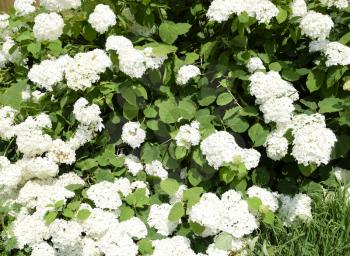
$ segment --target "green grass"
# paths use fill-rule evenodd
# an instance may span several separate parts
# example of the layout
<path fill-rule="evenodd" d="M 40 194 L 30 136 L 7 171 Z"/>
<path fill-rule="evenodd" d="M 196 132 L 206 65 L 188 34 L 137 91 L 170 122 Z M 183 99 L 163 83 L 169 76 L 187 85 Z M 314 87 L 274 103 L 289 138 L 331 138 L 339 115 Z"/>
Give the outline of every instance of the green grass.
<path fill-rule="evenodd" d="M 327 201 L 324 195 L 317 193 L 311 195 L 313 202 L 313 220 L 307 224 L 303 223 L 286 228 L 282 226 L 276 227 L 261 226 L 259 239 L 255 247 L 255 251 L 253 255 L 258 256 L 262 255 L 287 256 L 350 256 L 350 197 L 347 202 L 345 195 L 340 191 L 329 193 Z"/>

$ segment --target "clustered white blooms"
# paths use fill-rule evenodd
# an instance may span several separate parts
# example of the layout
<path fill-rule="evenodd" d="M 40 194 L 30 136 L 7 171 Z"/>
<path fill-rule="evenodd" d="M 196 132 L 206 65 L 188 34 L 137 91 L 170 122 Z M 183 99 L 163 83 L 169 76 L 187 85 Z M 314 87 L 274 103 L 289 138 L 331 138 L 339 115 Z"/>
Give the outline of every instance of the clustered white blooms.
<path fill-rule="evenodd" d="M 80 123 L 82 125 L 91 127 L 92 126 L 94 127 L 96 131 L 101 131 L 104 126 L 103 127 L 102 119 L 100 116 L 101 112 L 99 107 L 95 104 L 88 105 L 88 101 L 84 98 L 80 98 L 75 102 L 74 106 L 73 113 L 75 117 Z"/>
<path fill-rule="evenodd" d="M 345 185 L 349 183 L 350 179 L 350 171 L 339 167 L 334 167 L 333 169 L 335 176 L 337 180 L 340 184 Z"/>
<path fill-rule="evenodd" d="M 141 171 L 144 169 L 143 165 L 138 157 L 130 154 L 124 158 L 124 163 L 130 173 L 134 176 L 135 176 Z"/>
<path fill-rule="evenodd" d="M 23 61 L 22 59 L 22 55 L 19 49 L 17 49 L 13 52 L 10 52 L 11 48 L 15 46 L 16 44 L 14 40 L 11 37 L 7 36 L 6 36 L 4 41 L 2 45 L 2 47 L 0 47 L 0 68 L 3 68 L 8 62 L 15 63 L 19 63 Z"/>
<path fill-rule="evenodd" d="M 35 37 L 38 41 L 51 41 L 56 40 L 62 35 L 64 26 L 64 21 L 62 17 L 58 14 L 54 12 L 50 12 L 52 13 L 42 13 L 37 15 L 34 20 L 33 32 Z"/>
<path fill-rule="evenodd" d="M 309 51 L 312 52 L 320 51 L 325 55 L 326 59 L 326 65 L 327 67 L 340 65 L 349 65 L 350 63 L 350 47 L 344 45 L 338 42 L 330 42 L 327 40 L 318 40 L 310 43 L 309 47 Z"/>
<path fill-rule="evenodd" d="M 199 122 L 195 121 L 194 121 L 189 125 L 190 124 L 183 125 L 180 127 L 178 132 L 175 138 L 177 146 L 184 147 L 189 150 L 191 146 L 195 146 L 199 144 L 200 142 L 201 136 L 199 130 L 199 126 L 200 126 Z"/>
<path fill-rule="evenodd" d="M 314 40 L 319 39 L 325 39 L 328 37 L 331 30 L 334 26 L 334 24 L 330 16 L 313 11 L 308 11 L 306 15 L 301 19 L 300 24 L 301 34 L 305 35 Z"/>
<path fill-rule="evenodd" d="M 9 25 L 9 20 L 10 16 L 7 14 L 0 14 L 0 30 L 2 30 L 6 29 Z"/>
<path fill-rule="evenodd" d="M 167 255 L 176 256 L 180 256 L 184 255 L 189 256 L 196 256 L 197 254 L 192 250 L 190 245 L 190 241 L 188 238 L 181 236 L 174 236 L 171 238 L 166 238 L 152 241 L 152 245 L 154 246 L 154 251 L 152 255 L 153 256 L 162 256 Z"/>
<path fill-rule="evenodd" d="M 305 1 L 303 0 L 294 0 L 294 1 L 290 3 L 291 15 L 291 17 L 304 17 L 307 13 L 307 5 Z"/>
<path fill-rule="evenodd" d="M 40 64 L 34 64 L 31 68 L 28 73 L 28 78 L 33 82 L 39 86 L 40 88 L 45 89 L 49 91 L 52 91 L 54 85 L 62 81 L 64 77 L 64 71 L 65 65 L 69 61 L 70 57 L 68 55 L 64 55 L 56 59 L 50 59 L 42 61 Z"/>
<path fill-rule="evenodd" d="M 250 58 L 246 66 L 249 72 L 252 73 L 253 73 L 258 70 L 265 70 L 265 67 L 262 61 L 259 57 L 253 57 L 251 58 Z"/>
<path fill-rule="evenodd" d="M 293 196 L 285 195 L 279 195 L 279 198 L 282 203 L 282 205 L 279 211 L 280 216 L 282 217 L 284 221 L 284 225 L 289 225 L 295 221 L 299 220 L 303 221 L 307 221 L 311 219 L 312 218 L 311 207 L 311 203 L 312 201 L 310 197 L 304 194 L 299 193 L 292 197 Z"/>
<path fill-rule="evenodd" d="M 200 201 L 189 209 L 189 220 L 198 223 L 206 228 L 206 233 L 210 235 L 215 235 L 222 231 L 230 234 L 235 238 L 240 238 L 251 233 L 258 228 L 256 218 L 249 211 L 247 202 L 241 198 L 241 194 L 234 190 L 230 190 L 221 195 L 221 201 L 214 193 L 206 193 L 202 195 Z"/>
<path fill-rule="evenodd" d="M 147 47 L 141 50 L 135 48 L 130 40 L 122 36 L 111 35 L 107 38 L 106 45 L 106 50 L 113 50 L 117 52 L 119 60 L 119 69 L 125 74 L 133 78 L 140 78 L 143 76 L 147 69 L 157 69 L 161 67 L 161 66 L 167 58 L 167 56 L 158 56 L 154 55 L 152 47 Z"/>
<path fill-rule="evenodd" d="M 80 7 L 81 5 L 81 0 L 41 0 L 40 3 L 40 5 L 46 8 L 47 10 L 52 11 L 57 11 L 57 12 L 70 9 L 76 9 Z"/>
<path fill-rule="evenodd" d="M 250 75 L 250 80 L 249 91 L 251 95 L 256 97 L 256 103 L 260 105 L 260 109 L 264 114 L 264 118 L 266 123 L 273 122 L 280 123 L 284 123 L 290 121 L 294 110 L 293 102 L 299 99 L 299 95 L 297 91 L 292 84 L 282 79 L 278 72 L 272 71 L 265 73 L 258 71 Z"/>
<path fill-rule="evenodd" d="M 158 160 L 153 160 L 152 162 L 145 165 L 145 172 L 149 175 L 158 177 L 162 180 L 164 180 L 168 178 L 168 173 L 166 169 L 164 168 L 162 163 Z"/>
<path fill-rule="evenodd" d="M 68 87 L 74 90 L 84 90 L 92 86 L 96 82 L 100 80 L 100 74 L 105 73 L 106 69 L 111 67 L 112 63 L 106 52 L 100 49 L 96 49 L 91 51 L 82 53 L 78 53 L 72 60 L 67 63 L 65 70 L 65 75 L 67 82 Z"/>
<path fill-rule="evenodd" d="M 35 1 L 36 0 L 15 0 L 14 3 L 14 8 L 16 12 L 17 15 L 22 16 L 27 15 L 34 12 L 35 10 L 35 5 L 34 7 Z"/>
<path fill-rule="evenodd" d="M 193 78 L 200 75 L 201 73 L 199 68 L 193 65 L 183 65 L 185 66 L 181 66 L 177 74 L 176 79 L 176 84 L 181 85 L 185 85 Z"/>
<path fill-rule="evenodd" d="M 146 136 L 146 132 L 141 127 L 140 123 L 138 122 L 127 122 L 127 123 L 123 125 L 121 138 L 123 142 L 129 145 L 134 149 L 140 147 L 141 145 L 145 140 Z"/>
<path fill-rule="evenodd" d="M 328 7 L 335 7 L 339 9 L 346 9 L 349 5 L 349 0 L 320 0 L 320 2 Z"/>
<path fill-rule="evenodd" d="M 102 34 L 106 32 L 107 31 L 109 27 L 114 26 L 116 23 L 116 16 L 113 11 L 110 7 L 109 5 L 99 4 L 95 6 L 94 12 L 89 15 L 88 23 L 89 22 L 94 29 L 98 32 Z"/>
<path fill-rule="evenodd" d="M 250 197 L 256 197 L 260 199 L 262 203 L 262 205 L 266 207 L 273 212 L 276 212 L 279 207 L 278 195 L 275 193 L 271 192 L 266 189 L 256 186 L 251 186 L 247 191 L 247 195 Z"/>
<path fill-rule="evenodd" d="M 288 152 L 288 141 L 283 137 L 288 129 L 292 129 L 293 141 L 293 146 L 291 154 L 297 161 L 300 164 L 307 166 L 311 164 L 315 164 L 318 166 L 321 164 L 327 164 L 330 160 L 331 153 L 337 139 L 332 130 L 326 128 L 325 117 L 320 114 L 307 115 L 305 114 L 298 114 L 300 115 L 295 115 L 289 123 L 278 125 L 276 130 L 269 135 L 265 144 L 267 151 L 269 157 L 275 160 L 279 160 L 285 156 Z"/>
<path fill-rule="evenodd" d="M 249 16 L 254 17 L 258 20 L 259 23 L 269 23 L 273 17 L 277 16 L 279 12 L 278 8 L 271 2 L 268 0 L 255 1 L 253 0 L 240 0 L 236 1 L 224 0 L 214 0 L 211 4 L 206 14 L 209 19 L 214 21 L 221 22 L 228 20 L 232 14 L 240 15 L 241 13 L 246 12 Z"/>
<path fill-rule="evenodd" d="M 179 223 L 180 225 L 180 220 L 176 221 L 169 221 L 168 218 L 172 206 L 169 204 L 164 203 L 160 205 L 154 204 L 150 207 L 150 212 L 147 221 L 149 226 L 155 228 L 159 234 L 166 236 L 167 236 L 171 235 L 178 225 Z"/>
<path fill-rule="evenodd" d="M 235 138 L 229 133 L 225 131 L 216 131 L 203 140 L 200 145 L 200 148 L 207 161 L 210 166 L 214 167 L 214 169 L 218 169 L 222 166 L 226 164 L 233 163 L 243 163 L 248 170 L 252 169 L 258 166 L 260 158 L 260 153 L 254 149 L 245 149 L 240 147 L 236 142 Z"/>

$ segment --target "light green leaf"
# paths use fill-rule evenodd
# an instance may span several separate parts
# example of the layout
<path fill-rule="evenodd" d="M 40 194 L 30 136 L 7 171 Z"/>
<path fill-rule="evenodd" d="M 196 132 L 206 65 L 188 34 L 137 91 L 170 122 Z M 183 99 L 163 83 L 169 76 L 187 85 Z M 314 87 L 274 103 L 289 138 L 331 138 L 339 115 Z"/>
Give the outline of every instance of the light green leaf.
<path fill-rule="evenodd" d="M 176 202 L 172 207 L 169 213 L 168 220 L 171 221 L 177 221 L 182 218 L 181 217 L 185 215 L 185 210 L 182 203 L 180 202 Z"/>
<path fill-rule="evenodd" d="M 169 179 L 162 180 L 160 184 L 161 189 L 169 195 L 173 195 L 178 191 L 179 187 L 179 183 L 174 179 L 168 178 Z"/>

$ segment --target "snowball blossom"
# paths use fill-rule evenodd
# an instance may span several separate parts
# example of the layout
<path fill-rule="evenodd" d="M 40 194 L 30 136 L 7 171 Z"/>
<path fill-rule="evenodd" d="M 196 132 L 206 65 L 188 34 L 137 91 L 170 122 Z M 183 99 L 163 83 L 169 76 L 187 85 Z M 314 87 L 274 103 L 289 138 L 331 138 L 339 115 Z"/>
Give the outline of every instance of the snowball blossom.
<path fill-rule="evenodd" d="M 113 50 L 117 51 L 118 54 L 122 52 L 125 49 L 129 49 L 133 48 L 133 45 L 131 41 L 127 38 L 123 36 L 118 36 L 114 35 L 110 36 L 109 36 L 106 41 L 106 51 Z"/>
<path fill-rule="evenodd" d="M 271 2 L 267 0 L 261 0 L 257 1 L 253 0 L 238 0 L 234 1 L 228 0 L 214 0 L 211 4 L 206 15 L 210 19 L 218 22 L 222 22 L 228 20 L 232 14 L 240 15 L 243 12 L 247 12 L 249 16 L 254 17 L 258 20 L 259 23 L 268 23 L 272 18 L 277 16 L 279 12 L 278 8 Z"/>
<path fill-rule="evenodd" d="M 234 190 L 229 190 L 222 195 L 221 200 L 213 193 L 206 193 L 202 195 L 200 201 L 189 210 L 189 219 L 203 226 L 214 235 L 221 231 L 229 233 L 236 238 L 240 238 L 253 232 L 257 227 L 257 222 L 254 216 L 249 211 L 247 202 L 243 200 L 240 194 Z"/>
<path fill-rule="evenodd" d="M 328 37 L 331 30 L 334 26 L 334 24 L 330 16 L 326 15 L 313 11 L 309 11 L 302 19 L 300 23 L 301 33 L 315 40 L 318 39 L 325 39 Z"/>
<path fill-rule="evenodd" d="M 278 197 L 273 193 L 267 190 L 268 189 L 261 188 L 257 186 L 251 186 L 247 191 L 247 195 L 250 197 L 256 197 L 260 199 L 262 203 L 262 205 L 266 207 L 273 212 L 274 212 L 279 208 L 279 204 Z"/>
<path fill-rule="evenodd" d="M 179 146 L 184 147 L 188 149 L 192 146 L 195 146 L 199 144 L 201 138 L 199 130 L 199 122 L 195 121 L 194 121 L 189 125 L 187 124 L 180 127 L 178 132 L 175 138 L 177 146 Z"/>
<path fill-rule="evenodd" d="M 34 12 L 35 10 L 35 5 L 34 7 L 35 1 L 36 0 L 15 0 L 14 5 L 14 9 L 16 10 L 16 14 L 20 16 L 28 15 L 29 14 Z"/>
<path fill-rule="evenodd" d="M 125 124 L 124 125 L 122 129 L 122 133 L 121 137 L 123 142 L 129 145 L 134 149 L 140 147 L 141 145 L 144 141 L 146 137 L 146 133 L 141 127 L 140 123 L 138 122 L 129 122 Z"/>
<path fill-rule="evenodd" d="M 151 206 L 149 215 L 147 221 L 150 227 L 154 227 L 157 231 L 158 233 L 163 235 L 166 236 L 170 235 L 176 228 L 177 226 L 180 222 L 180 220 L 176 221 L 170 221 L 168 220 L 168 216 L 172 207 L 170 204 L 165 203 L 160 205 L 154 204 Z"/>
<path fill-rule="evenodd" d="M 50 13 L 42 13 L 36 16 L 34 21 L 33 32 L 36 39 L 40 41 L 51 41 L 56 40 L 61 36 L 63 32 L 64 22 L 62 17 L 58 14 L 54 12 Z"/>
<path fill-rule="evenodd" d="M 40 5 L 44 7 L 48 10 L 51 11 L 61 11 L 71 9 L 76 9 L 81 6 L 81 0 L 40 0 Z"/>
<path fill-rule="evenodd" d="M 307 13 L 307 5 L 305 1 L 303 0 L 294 0 L 290 5 L 291 10 L 292 14 L 292 17 L 302 17 L 306 15 Z"/>
<path fill-rule="evenodd" d="M 102 4 L 98 4 L 95 8 L 94 12 L 90 14 L 88 21 L 94 29 L 98 32 L 102 34 L 106 32 L 107 31 L 109 27 L 114 26 L 116 23 L 116 16 L 109 6 L 107 5 Z"/>
<path fill-rule="evenodd" d="M 159 177 L 160 179 L 164 180 L 168 178 L 168 173 L 164 168 L 161 162 L 157 160 L 153 160 L 150 164 L 146 164 L 145 167 L 145 171 L 148 175 L 155 176 Z"/>
<path fill-rule="evenodd" d="M 346 9 L 349 5 L 349 0 L 320 0 L 320 2 L 328 7 L 333 7 L 333 6 L 339 9 Z"/>
<path fill-rule="evenodd" d="M 250 58 L 247 64 L 247 68 L 250 73 L 254 73 L 257 70 L 263 69 L 263 70 L 265 69 L 264 65 L 262 61 L 259 57 L 253 57 L 251 58 Z"/>
<path fill-rule="evenodd" d="M 323 51 L 327 59 L 326 61 L 326 65 L 327 67 L 339 65 L 349 65 L 350 63 L 350 47 L 348 47 L 340 43 L 336 42 L 332 42 L 327 44 Z"/>
<path fill-rule="evenodd" d="M 280 216 L 284 219 L 284 224 L 288 226 L 289 225 L 296 220 L 299 219 L 303 221 L 306 221 L 312 218 L 311 209 L 311 199 L 309 196 L 299 193 L 301 194 L 297 194 L 293 197 L 286 195 L 280 195 L 279 198 L 281 200 L 282 204 L 281 209 L 280 207 L 279 212 Z"/>
<path fill-rule="evenodd" d="M 197 67 L 193 65 L 184 65 L 186 66 L 182 66 L 179 70 L 176 79 L 176 83 L 179 85 L 186 85 L 189 81 L 192 78 L 200 75 L 201 73 L 198 67 Z"/>
<path fill-rule="evenodd" d="M 210 135 L 200 143 L 200 148 L 203 154 L 204 154 L 209 165 L 217 169 L 222 166 L 229 163 L 243 163 L 248 170 L 257 167 L 260 159 L 260 153 L 253 149 L 243 149 L 236 143 L 235 139 L 232 135 L 225 131 L 217 131 Z"/>

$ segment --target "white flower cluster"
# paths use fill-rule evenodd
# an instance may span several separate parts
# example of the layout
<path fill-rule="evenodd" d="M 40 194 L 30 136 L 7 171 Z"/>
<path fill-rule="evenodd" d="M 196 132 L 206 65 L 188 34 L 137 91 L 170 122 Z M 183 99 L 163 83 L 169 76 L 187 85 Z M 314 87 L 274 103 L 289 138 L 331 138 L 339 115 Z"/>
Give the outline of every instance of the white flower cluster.
<path fill-rule="evenodd" d="M 7 14 L 0 14 L 0 30 L 2 30 L 6 29 L 9 25 L 9 20 L 10 16 Z"/>
<path fill-rule="evenodd" d="M 285 156 L 288 152 L 288 141 L 283 136 L 288 129 L 292 129 L 293 141 L 292 156 L 297 160 L 298 164 L 303 164 L 305 167 L 311 164 L 315 164 L 318 166 L 321 164 L 327 164 L 330 160 L 331 153 L 336 141 L 337 141 L 336 137 L 332 130 L 326 128 L 325 118 L 322 114 L 305 115 L 307 114 L 294 115 L 290 123 L 279 125 L 276 130 L 269 135 L 265 144 L 267 151 L 269 157 L 275 160 L 279 160 Z"/>
<path fill-rule="evenodd" d="M 160 240 L 156 240 L 152 241 L 152 244 L 154 248 L 154 252 L 153 252 L 152 256 L 163 256 L 167 255 L 172 256 L 196 256 L 197 254 L 192 250 L 190 245 L 190 241 L 188 238 L 181 236 L 175 236 L 171 238 L 165 238 Z"/>
<path fill-rule="evenodd" d="M 59 12 L 60 11 L 72 9 L 76 9 L 80 7 L 81 5 L 81 0 L 41 0 L 40 3 L 40 5 L 44 7 L 48 10 L 51 11 L 55 11 Z"/>
<path fill-rule="evenodd" d="M 140 123 L 138 122 L 129 122 L 125 124 L 124 124 L 122 129 L 122 133 L 121 137 L 123 142 L 129 145 L 134 149 L 140 147 L 143 142 L 144 142 L 146 137 L 146 133 L 145 130 L 142 129 Z"/>
<path fill-rule="evenodd" d="M 299 99 L 299 96 L 297 91 L 292 84 L 282 79 L 278 72 L 272 71 L 265 73 L 258 71 L 250 76 L 250 80 L 249 91 L 251 95 L 256 97 L 256 103 L 260 105 L 260 109 L 264 114 L 264 118 L 266 123 L 274 122 L 279 123 L 284 123 L 290 121 L 292 114 L 294 110 L 293 102 Z"/>
<path fill-rule="evenodd" d="M 181 85 L 185 85 L 193 78 L 200 75 L 201 73 L 199 68 L 193 65 L 183 65 L 179 70 L 176 77 L 176 84 Z"/>
<path fill-rule="evenodd" d="M 17 49 L 13 52 L 11 54 L 10 49 L 16 45 L 15 41 L 11 38 L 7 36 L 6 36 L 4 41 L 2 45 L 2 47 L 0 47 L 0 68 L 4 68 L 8 62 L 15 63 L 19 64 L 22 60 L 22 55 L 19 49 Z"/>
<path fill-rule="evenodd" d="M 183 125 L 180 127 L 178 132 L 175 138 L 177 146 L 184 147 L 187 149 L 191 149 L 191 146 L 195 146 L 199 144 L 200 142 L 201 136 L 199 130 L 199 122 L 195 121 L 194 121 L 189 125 L 190 124 Z"/>
<path fill-rule="evenodd" d="M 51 41 L 56 40 L 62 35 L 64 26 L 64 21 L 62 17 L 58 14 L 54 12 L 50 12 L 52 13 L 44 13 L 38 14 L 35 18 L 34 22 L 33 31 L 35 38 L 39 41 Z"/>
<path fill-rule="evenodd" d="M 168 178 L 168 173 L 166 169 L 164 168 L 162 163 L 158 160 L 153 160 L 152 162 L 145 165 L 145 172 L 149 175 L 158 177 L 162 180 L 164 180 Z"/>
<path fill-rule="evenodd" d="M 258 1 L 252 0 L 239 0 L 235 1 L 227 0 L 214 0 L 211 4 L 206 14 L 209 19 L 214 21 L 221 22 L 228 20 L 232 14 L 239 15 L 244 12 L 248 13 L 248 15 L 257 19 L 259 23 L 269 23 L 273 17 L 277 16 L 279 12 L 278 8 L 271 2 L 268 0 L 262 0 Z"/>
<path fill-rule="evenodd" d="M 108 29 L 110 27 L 115 25 L 116 23 L 116 16 L 113 11 L 110 7 L 109 5 L 99 4 L 95 7 L 93 14 L 92 12 L 89 16 L 89 17 L 88 21 L 95 30 L 101 34 L 105 33 Z"/>
<path fill-rule="evenodd" d="M 136 156 L 130 154 L 124 158 L 124 163 L 130 173 L 134 176 L 135 176 L 141 171 L 145 168 L 144 167 L 139 158 Z"/>
<path fill-rule="evenodd" d="M 345 185 L 349 183 L 350 179 L 350 171 L 339 167 L 334 167 L 333 169 L 335 176 L 337 180 L 340 184 Z"/>
<path fill-rule="evenodd" d="M 320 1 L 322 4 L 327 6 L 328 7 L 335 7 L 339 9 L 346 9 L 349 5 L 349 0 L 320 0 Z"/>
<path fill-rule="evenodd" d="M 147 47 L 143 50 L 135 49 L 131 41 L 123 36 L 118 36 L 112 35 L 107 38 L 106 45 L 106 50 L 112 50 L 116 51 L 119 57 L 119 69 L 125 74 L 133 78 L 140 78 L 143 76 L 147 69 L 157 69 L 161 67 L 161 66 L 167 58 L 167 56 L 154 56 L 152 47 Z"/>
<path fill-rule="evenodd" d="M 149 215 L 147 221 L 149 226 L 155 228 L 159 234 L 166 236 L 167 236 L 171 235 L 181 221 L 180 220 L 176 221 L 169 221 L 168 218 L 172 205 L 164 203 L 160 205 L 154 204 L 151 206 Z"/>
<path fill-rule="evenodd" d="M 230 190 L 221 195 L 221 201 L 214 193 L 206 193 L 202 195 L 199 202 L 190 208 L 189 213 L 189 220 L 197 223 L 205 227 L 207 231 L 203 231 L 208 235 L 214 235 L 222 231 L 230 234 L 235 238 L 241 238 L 246 235 L 251 234 L 254 230 L 258 228 L 256 218 L 248 211 L 248 203 L 242 199 L 241 194 L 233 190 Z"/>
<path fill-rule="evenodd" d="M 318 40 L 310 43 L 309 47 L 309 51 L 312 52 L 320 51 L 325 55 L 326 59 L 326 65 L 327 67 L 340 65 L 349 65 L 350 63 L 350 47 L 344 45 L 338 42 L 330 42 L 327 40 Z"/>
<path fill-rule="evenodd" d="M 20 16 L 24 16 L 34 12 L 35 10 L 35 5 L 34 7 L 35 1 L 36 0 L 15 0 L 14 3 L 14 8 L 16 12 L 16 14 Z"/>
<path fill-rule="evenodd" d="M 305 1 L 303 0 L 294 0 L 294 1 L 290 3 L 291 15 L 291 17 L 304 17 L 307 13 L 307 5 Z"/>
<path fill-rule="evenodd" d="M 277 193 L 273 193 L 269 191 L 266 189 L 256 186 L 251 186 L 247 191 L 247 195 L 250 197 L 256 197 L 260 199 L 262 203 L 262 205 L 266 207 L 273 212 L 276 212 L 279 207 L 279 204 L 278 197 Z"/>
<path fill-rule="evenodd" d="M 217 169 L 226 164 L 233 163 L 243 163 L 248 170 L 252 169 L 258 166 L 260 158 L 260 153 L 254 149 L 245 149 L 240 147 L 236 142 L 235 138 L 229 133 L 225 131 L 216 131 L 201 142 L 200 147 L 203 154 L 204 154 L 209 165 Z"/>
<path fill-rule="evenodd" d="M 325 39 L 328 37 L 331 30 L 334 26 L 334 24 L 330 16 L 329 15 L 325 15 L 314 11 L 308 11 L 306 15 L 301 19 L 300 24 L 301 34 L 305 35 L 314 40 L 319 39 Z"/>
<path fill-rule="evenodd" d="M 288 226 L 292 223 L 297 220 L 306 221 L 310 220 L 312 218 L 311 207 L 311 201 L 312 201 L 310 197 L 304 194 L 297 194 L 293 197 L 286 195 L 280 195 L 279 198 L 282 203 L 282 205 L 279 211 L 280 216 L 284 219 L 284 224 Z"/>
<path fill-rule="evenodd" d="M 56 59 L 43 60 L 40 64 L 34 64 L 29 71 L 27 75 L 29 79 L 40 87 L 49 91 L 52 91 L 54 85 L 62 81 L 64 77 L 64 69 L 70 58 L 68 55 L 64 55 Z"/>
<path fill-rule="evenodd" d="M 102 121 L 103 121 L 101 117 L 100 116 L 101 112 L 99 108 L 96 104 L 92 104 L 88 106 L 88 101 L 84 98 L 79 98 L 74 105 L 73 113 L 77 121 L 78 120 L 79 121 L 81 125 L 83 125 L 91 127 L 91 126 L 95 127 L 96 132 L 97 131 L 101 131 L 104 126 L 103 127 Z"/>
<path fill-rule="evenodd" d="M 265 70 L 265 67 L 262 61 L 259 57 L 253 57 L 251 58 L 250 58 L 246 66 L 249 72 L 252 73 L 253 73 L 258 70 Z"/>

